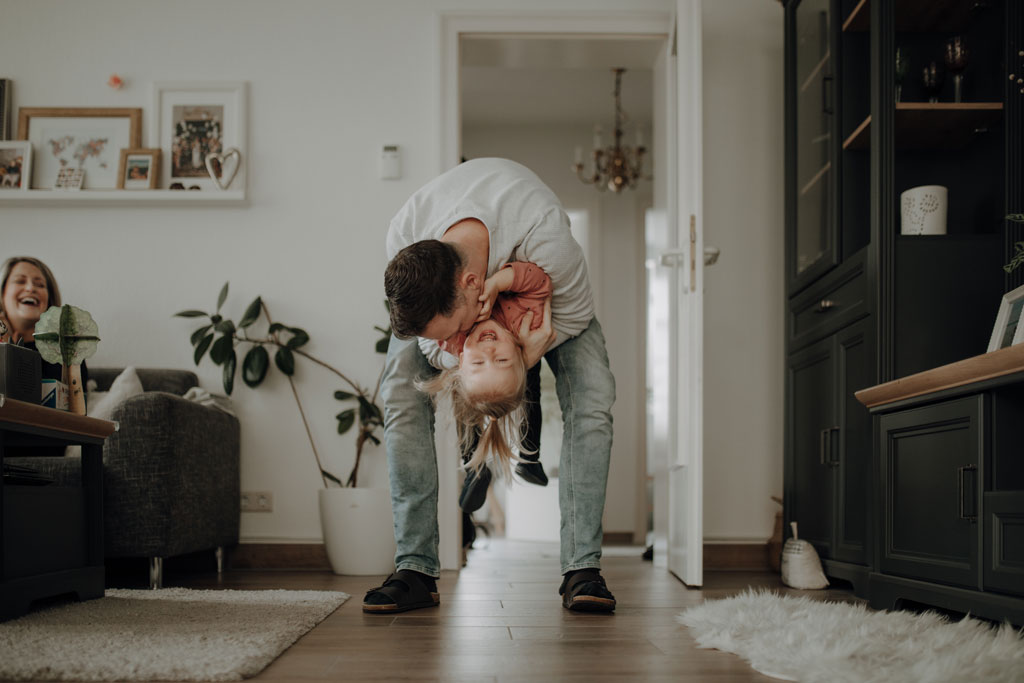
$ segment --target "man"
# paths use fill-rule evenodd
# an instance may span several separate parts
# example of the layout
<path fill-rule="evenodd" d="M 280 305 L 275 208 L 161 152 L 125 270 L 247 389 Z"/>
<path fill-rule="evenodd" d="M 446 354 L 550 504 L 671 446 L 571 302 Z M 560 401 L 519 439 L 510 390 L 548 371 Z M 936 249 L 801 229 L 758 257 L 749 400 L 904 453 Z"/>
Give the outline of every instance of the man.
<path fill-rule="evenodd" d="M 476 159 L 453 168 L 414 193 L 390 223 L 387 241 L 389 263 L 384 278 L 395 336 L 390 343 L 382 387 L 385 410 L 385 431 L 396 539 L 396 570 L 381 587 L 368 591 L 362 607 L 366 613 L 393 613 L 440 604 L 435 580 L 439 575 L 437 505 L 438 482 L 434 441 L 434 412 L 429 399 L 415 388 L 414 381 L 436 372 L 427 358 L 441 352 L 436 342 L 473 327 L 481 308 L 478 298 L 485 279 L 509 261 L 530 261 L 544 270 L 552 280 L 552 298 L 546 308 L 544 324 L 532 332 L 529 313 L 519 334 L 530 367 L 544 356 L 554 374 L 565 429 L 560 463 L 561 562 L 563 607 L 574 610 L 612 612 L 616 603 L 600 574 L 602 521 L 612 438 L 611 407 L 614 401 L 614 385 L 601 328 L 593 314 L 593 302 L 582 250 L 571 236 L 568 218 L 554 193 L 529 169 L 505 159 Z"/>

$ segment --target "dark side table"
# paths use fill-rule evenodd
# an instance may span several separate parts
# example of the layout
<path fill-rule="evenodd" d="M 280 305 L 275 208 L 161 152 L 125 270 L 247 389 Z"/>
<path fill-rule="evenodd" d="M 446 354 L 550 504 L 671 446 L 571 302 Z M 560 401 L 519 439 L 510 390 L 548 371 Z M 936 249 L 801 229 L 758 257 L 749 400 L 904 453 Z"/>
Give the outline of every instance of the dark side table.
<path fill-rule="evenodd" d="M 43 486 L 0 484 L 0 621 L 25 614 L 34 600 L 62 595 L 75 595 L 81 600 L 103 597 L 104 591 L 104 557 L 102 499 L 102 447 L 105 439 L 117 429 L 117 423 L 74 414 L 0 396 L 0 464 L 8 448 L 17 447 L 20 455 L 38 449 L 38 455 L 49 455 L 65 445 L 82 445 L 81 484 L 77 486 L 56 483 Z"/>

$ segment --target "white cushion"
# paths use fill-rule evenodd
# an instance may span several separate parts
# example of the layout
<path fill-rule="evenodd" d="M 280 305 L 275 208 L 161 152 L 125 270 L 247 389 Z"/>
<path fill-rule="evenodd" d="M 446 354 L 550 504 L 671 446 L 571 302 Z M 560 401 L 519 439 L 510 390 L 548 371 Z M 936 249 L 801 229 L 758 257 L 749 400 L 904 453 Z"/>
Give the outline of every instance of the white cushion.
<path fill-rule="evenodd" d="M 125 400 L 135 395 L 143 393 L 143 388 L 134 367 L 127 367 L 113 382 L 108 392 L 90 392 L 87 413 L 91 417 L 107 420 L 111 419 L 114 409 Z"/>

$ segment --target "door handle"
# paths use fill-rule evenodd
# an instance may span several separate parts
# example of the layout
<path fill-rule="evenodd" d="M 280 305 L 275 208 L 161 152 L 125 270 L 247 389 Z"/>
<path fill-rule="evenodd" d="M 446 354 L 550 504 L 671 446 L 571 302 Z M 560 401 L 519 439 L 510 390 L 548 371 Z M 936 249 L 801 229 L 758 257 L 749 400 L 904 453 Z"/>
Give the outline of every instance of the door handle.
<path fill-rule="evenodd" d="M 831 467 L 838 467 L 840 462 L 839 457 L 839 453 L 840 449 L 834 447 L 833 438 L 833 432 L 839 434 L 841 429 L 837 426 L 833 426 L 827 430 L 829 435 L 829 445 L 828 443 L 829 456 L 828 465 Z"/>
<path fill-rule="evenodd" d="M 965 476 L 967 472 L 972 472 L 977 470 L 977 466 L 973 465 L 966 465 L 958 468 L 957 482 L 958 488 L 958 506 L 959 518 L 966 521 L 977 522 L 977 513 L 976 509 L 977 499 L 976 484 L 972 490 L 972 510 L 973 514 L 966 514 L 965 493 L 966 495 Z"/>
<path fill-rule="evenodd" d="M 828 299 L 823 299 L 818 302 L 814 312 L 820 313 L 824 313 L 830 311 L 835 305 L 835 301 Z"/>
<path fill-rule="evenodd" d="M 824 76 L 822 80 L 822 112 L 827 115 L 831 115 L 835 112 L 831 106 L 831 88 L 833 77 L 831 76 Z"/>
<path fill-rule="evenodd" d="M 686 254 L 686 249 L 669 249 L 660 253 L 660 265 L 668 267 L 679 267 L 684 265 L 684 258 Z"/>

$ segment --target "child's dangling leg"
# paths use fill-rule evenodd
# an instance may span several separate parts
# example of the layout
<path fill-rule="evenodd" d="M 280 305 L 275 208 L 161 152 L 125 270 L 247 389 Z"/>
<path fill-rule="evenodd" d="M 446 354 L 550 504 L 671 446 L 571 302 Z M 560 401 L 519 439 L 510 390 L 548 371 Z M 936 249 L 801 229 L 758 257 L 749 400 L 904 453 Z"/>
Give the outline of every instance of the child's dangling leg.
<path fill-rule="evenodd" d="M 539 462 L 540 456 L 540 441 L 542 421 L 542 414 L 540 402 L 540 362 L 539 362 L 528 370 L 526 376 L 525 401 L 525 414 L 526 429 L 523 441 L 523 451 L 518 455 L 523 459 L 530 462 L 518 463 L 515 468 L 516 474 L 526 481 L 541 486 L 548 485 L 548 479 L 543 467 Z"/>

